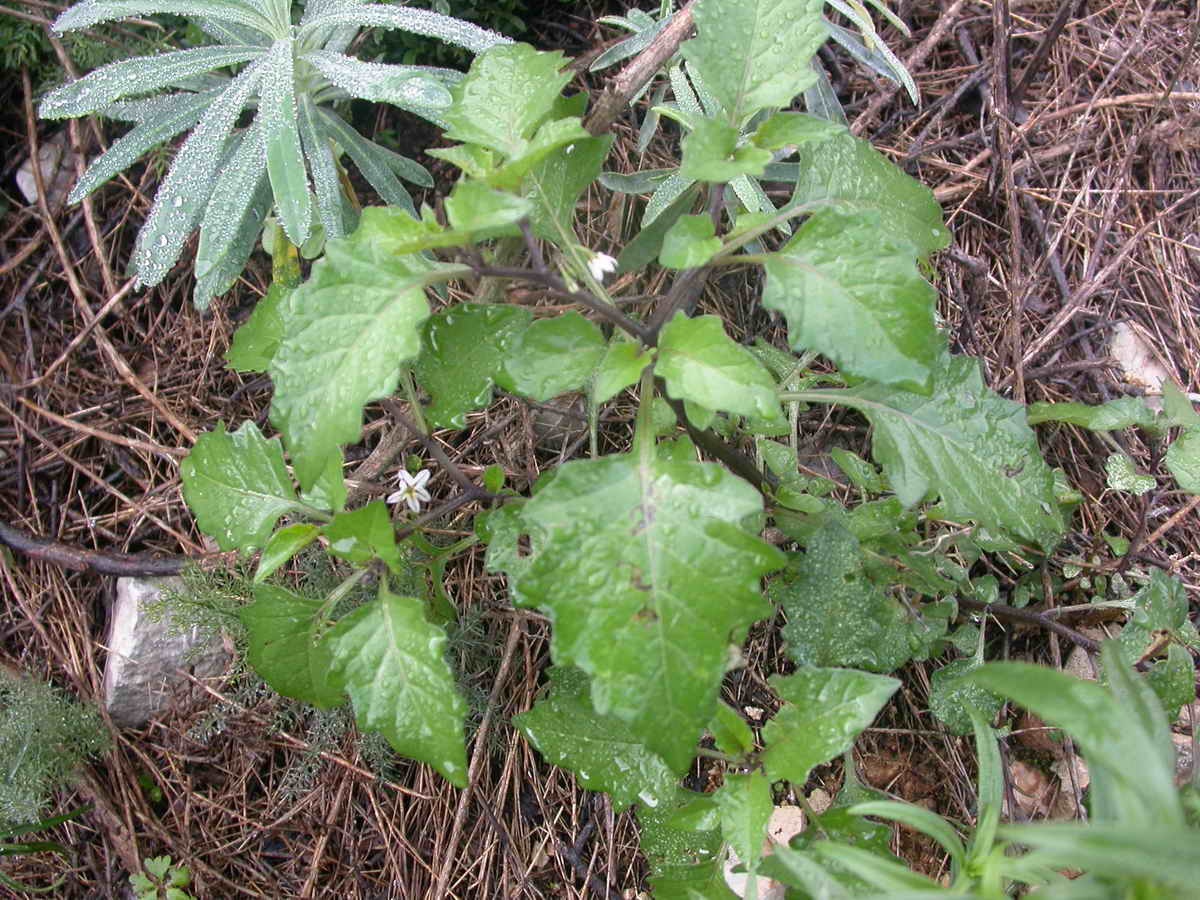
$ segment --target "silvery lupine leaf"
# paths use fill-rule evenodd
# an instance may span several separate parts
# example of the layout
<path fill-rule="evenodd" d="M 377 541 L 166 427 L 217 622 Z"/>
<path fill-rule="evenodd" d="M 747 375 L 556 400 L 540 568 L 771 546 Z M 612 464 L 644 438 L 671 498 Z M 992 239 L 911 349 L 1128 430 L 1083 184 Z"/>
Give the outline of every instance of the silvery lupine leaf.
<path fill-rule="evenodd" d="M 154 286 L 163 279 L 177 260 L 184 243 L 196 225 L 212 191 L 217 166 L 227 140 L 243 108 L 261 81 L 264 60 L 258 60 L 240 73 L 210 106 L 179 151 L 157 194 L 149 216 L 139 234 L 132 261 L 140 286 Z"/>
<path fill-rule="evenodd" d="M 676 173 L 665 179 L 654 192 L 648 202 L 644 212 L 641 227 L 645 228 L 649 225 L 694 183 L 694 179 L 688 179 Z"/>
<path fill-rule="evenodd" d="M 618 62 L 637 54 L 652 42 L 655 37 L 662 31 L 671 20 L 670 15 L 659 22 L 650 21 L 649 26 L 640 28 L 637 23 L 631 20 L 629 24 L 636 33 L 610 48 L 600 55 L 590 66 L 589 71 L 596 72 L 613 65 Z"/>
<path fill-rule="evenodd" d="M 255 45 L 268 46 L 273 41 L 269 36 L 256 29 L 251 28 L 233 23 L 207 19 L 197 20 L 198 27 L 205 33 L 221 44 L 228 45 Z"/>
<path fill-rule="evenodd" d="M 670 68 L 668 74 L 676 102 L 680 110 L 691 118 L 700 119 L 704 117 L 704 112 L 684 72 L 682 64 Z"/>
<path fill-rule="evenodd" d="M 431 174 L 422 166 L 411 159 L 380 145 L 372 143 L 373 150 L 380 159 L 385 160 L 392 170 L 402 179 L 426 188 L 432 188 L 434 184 Z"/>
<path fill-rule="evenodd" d="M 378 151 L 383 149 L 361 136 L 334 112 L 318 107 L 318 131 L 334 141 L 349 155 L 364 177 L 388 205 L 398 206 L 413 214 L 417 214 L 410 195 L 393 172 L 387 161 Z"/>
<path fill-rule="evenodd" d="M 511 39 L 491 31 L 454 18 L 425 10 L 384 6 L 366 6 L 343 3 L 334 4 L 300 28 L 299 40 L 306 41 L 319 28 L 331 25 L 353 25 L 397 29 L 438 39 L 480 53 L 497 44 L 512 43 Z"/>
<path fill-rule="evenodd" d="M 824 66 L 814 57 L 812 64 L 817 77 L 816 83 L 803 93 L 806 111 L 811 115 L 848 126 L 848 121 Z"/>
<path fill-rule="evenodd" d="M 301 95 L 298 99 L 297 117 L 305 154 L 310 166 L 317 202 L 318 214 L 327 239 L 343 237 L 348 231 L 343 219 L 342 190 L 338 170 L 328 139 L 317 130 L 315 106 L 307 95 Z"/>
<path fill-rule="evenodd" d="M 437 77 L 417 66 L 395 65 L 367 62 L 324 50 L 317 50 L 304 55 L 302 59 L 310 63 L 331 82 L 353 96 L 361 99 L 386 102 L 424 116 L 428 112 L 436 113 L 449 107 L 453 101 L 450 93 Z"/>
<path fill-rule="evenodd" d="M 103 117 L 124 122 L 135 122 L 141 124 L 151 123 L 170 114 L 184 105 L 204 100 L 203 108 L 207 108 L 223 89 L 229 85 L 231 79 L 225 79 L 218 90 L 213 90 L 192 95 L 176 93 L 116 102 L 99 112 Z"/>
<path fill-rule="evenodd" d="M 71 83 L 54 90 L 43 99 L 39 107 L 39 114 L 42 118 L 57 119 L 88 115 L 104 108 L 125 96 L 148 93 L 170 85 L 184 78 L 253 59 L 262 55 L 263 48 L 251 46 L 203 47 L 131 59 L 106 65 Z"/>
<path fill-rule="evenodd" d="M 236 0 L 84 0 L 63 13 L 51 27 L 57 33 L 87 28 L 100 23 L 139 16 L 146 16 L 160 13 L 173 14 L 188 18 L 204 18 L 241 24 L 269 35 L 275 34 L 272 23 L 250 4 Z"/>
<path fill-rule="evenodd" d="M 259 180 L 266 174 L 263 162 L 265 154 L 264 131 L 261 114 L 249 128 L 231 138 L 223 161 L 210 198 L 206 206 L 200 226 L 200 235 L 193 272 L 198 280 L 207 274 L 227 251 L 235 231 L 251 201 Z"/>
<path fill-rule="evenodd" d="M 332 9 L 347 7 L 362 3 L 364 0 L 310 0 L 305 5 L 300 22 L 302 26 L 307 25 L 324 15 Z"/>
<path fill-rule="evenodd" d="M 272 198 L 269 181 L 262 161 L 265 150 L 260 126 L 257 120 L 242 136 L 237 150 L 224 166 L 206 210 L 202 225 L 195 269 L 196 283 L 193 294 L 193 302 L 198 310 L 205 310 L 213 298 L 227 291 L 244 269 L 246 262 L 257 243 L 263 220 L 270 208 Z"/>
<path fill-rule="evenodd" d="M 290 241 L 298 247 L 309 237 L 312 214 L 312 198 L 296 118 L 294 40 L 289 37 L 277 41 L 264 61 L 259 112 L 266 149 L 267 168 L 281 225 Z"/>
<path fill-rule="evenodd" d="M 866 3 L 876 9 L 893 25 L 905 36 L 909 36 L 911 32 L 909 28 L 903 20 L 895 13 L 890 9 L 885 0 L 866 0 Z"/>
<path fill-rule="evenodd" d="M 147 107 L 137 110 L 138 116 L 132 120 L 141 123 L 111 145 L 107 151 L 92 163 L 75 185 L 68 199 L 69 203 L 77 203 L 133 163 L 148 151 L 194 125 L 216 97 L 215 93 L 199 94 L 175 94 L 138 102 L 153 105 L 162 111 L 152 115 Z M 103 114 L 120 120 L 121 115 L 111 115 L 108 109 Z M 134 110 L 128 110 L 123 115 L 134 115 Z"/>
<path fill-rule="evenodd" d="M 875 50 L 868 49 L 855 33 L 826 20 L 825 24 L 829 31 L 831 38 L 841 45 L 861 64 L 880 75 L 903 85 L 914 103 L 919 103 L 919 94 L 916 84 L 902 63 L 881 39 L 875 38 Z"/>

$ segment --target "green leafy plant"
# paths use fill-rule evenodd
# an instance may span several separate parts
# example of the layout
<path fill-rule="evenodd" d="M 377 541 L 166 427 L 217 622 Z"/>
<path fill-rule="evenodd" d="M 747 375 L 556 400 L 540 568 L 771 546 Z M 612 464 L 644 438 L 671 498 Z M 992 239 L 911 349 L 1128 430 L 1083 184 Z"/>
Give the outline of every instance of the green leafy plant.
<path fill-rule="evenodd" d="M 187 866 L 173 864 L 172 859 L 169 855 L 145 859 L 143 863 L 146 873 L 135 873 L 130 876 L 130 884 L 140 900 L 193 900 L 192 896 L 183 889 L 190 885 L 191 878 L 190 871 Z"/>
<path fill-rule="evenodd" d="M 278 692 L 324 709 L 349 704 L 360 727 L 382 734 L 399 753 L 431 765 L 457 786 L 467 784 L 466 703 L 444 649 L 459 613 L 441 585 L 446 562 L 485 543 L 487 568 L 506 576 L 512 605 L 539 610 L 550 622 L 552 666 L 545 696 L 515 724 L 542 753 L 623 809 L 636 803 L 656 897 L 728 897 L 720 865 L 731 848 L 755 882 L 775 781 L 801 786 L 814 768 L 845 752 L 900 684 L 888 674 L 910 660 L 962 653 L 937 676 L 935 713 L 952 731 L 987 730 L 975 707 L 995 712 L 1008 688 L 980 675 L 987 637 L 970 612 L 1000 613 L 998 579 L 971 575 L 986 553 L 1025 591 L 1051 567 L 1077 496 L 1041 456 L 1026 408 L 987 388 L 977 359 L 952 354 L 936 323 L 929 259 L 949 238 L 933 195 L 833 119 L 787 108 L 814 83 L 813 55 L 830 34 L 822 2 L 699 0 L 692 8 L 698 35 L 680 47 L 682 71 L 707 93 L 686 118 L 680 173 L 696 183 L 666 228 L 654 221 L 629 239 L 620 266 L 635 276 L 677 270 L 670 288 L 637 307 L 623 306 L 603 282 L 617 261 L 584 245 L 576 229 L 577 201 L 599 178 L 615 137 L 585 130 L 586 95 L 562 96 L 571 78 L 563 55 L 505 43 L 481 52 L 436 113 L 449 145 L 429 151 L 463 172 L 440 206 L 369 208 L 345 236 L 330 236 L 307 281 L 285 266 L 227 354 L 233 368 L 270 374 L 272 438 L 251 422 L 204 433 L 181 465 L 182 488 L 199 526 L 224 549 L 259 553 L 251 603 L 238 609 L 251 666 Z M 568 395 L 582 398 L 589 448 L 526 486 L 495 467 L 474 478 L 453 464 L 431 432 L 464 428 L 467 415 L 490 406 L 497 391 L 538 404 Z M 1154 662 L 1145 676 L 1108 668 L 1110 688 L 1179 698 L 1183 657 L 1146 638 L 1167 632 L 1172 647 L 1194 642 L 1174 579 L 1129 571 L 1142 590 L 1113 589 L 1133 617 L 1120 664 Z M 374 402 L 425 443 L 430 458 L 400 467 L 396 489 L 349 509 L 342 448 L 362 439 L 364 408 Z M 769 679 L 778 707 L 757 735 L 719 693 L 751 626 L 784 612 L 787 669 Z M 786 320 L 786 347 L 734 342 L 721 316 L 692 314 L 710 272 L 761 266 L 763 307 Z M 835 482 L 802 472 L 796 438 L 800 413 L 815 405 L 848 409 L 871 425 L 870 460 L 835 445 L 828 452 L 852 501 L 835 500 Z M 838 871 L 866 890 L 925 891 L 931 883 L 890 862 L 858 872 L 859 855 L 821 848 L 818 896 L 842 896 Z M 794 196 L 780 209 L 735 210 L 725 204 L 726 188 L 785 159 L 796 167 Z M 970 846 L 925 817 L 981 891 L 1012 874 L 993 860 L 997 808 L 985 803 L 985 825 Z M 278 574 L 301 551 L 327 553 L 344 579 L 326 592 L 293 591 Z M 1194 424 L 1177 398 L 1163 426 L 1184 428 L 1163 458 L 1184 491 L 1195 468 Z M 618 452 L 600 453 L 599 412 L 618 397 L 638 410 Z M 572 309 L 542 315 L 489 289 L 490 279 L 531 283 Z M 725 784 L 710 796 L 682 790 L 678 781 L 701 752 L 726 764 Z M 423 528 L 470 504 L 478 508 L 472 534 L 446 547 L 431 543 Z M 863 845 L 879 844 L 880 828 L 853 818 L 851 790 L 827 827 Z M 384 7 L 323 5 L 312 14 L 327 25 L 371 24 Z M 484 280 L 472 298 L 430 304 L 430 287 Z M 277 99 L 287 66 L 261 72 L 258 91 Z M 293 244 L 302 236 L 288 211 L 276 186 L 280 217 Z M 344 598 L 370 585 L 374 598 L 350 608 Z M 412 579 L 413 547 L 427 576 Z"/>
<path fill-rule="evenodd" d="M 8 823 L 0 828 L 0 857 L 14 857 L 46 852 L 56 853 L 67 858 L 71 855 L 69 849 L 59 842 L 24 839 L 38 832 L 50 829 L 75 819 L 89 811 L 92 807 L 86 806 L 68 813 L 25 824 Z M 57 889 L 65 879 L 65 875 L 49 885 L 39 887 L 21 883 L 0 871 L 0 884 L 19 893 L 48 893 Z"/>
<path fill-rule="evenodd" d="M 1016 886 L 1037 887 L 1037 896 L 1053 898 L 1183 898 L 1193 895 L 1200 871 L 1194 851 L 1200 832 L 1175 784 L 1174 754 L 1166 719 L 1151 689 L 1132 673 L 1115 642 L 1106 642 L 1102 651 L 1107 688 L 1027 663 L 989 663 L 968 677 L 980 686 L 1010 698 L 1067 732 L 1084 749 L 1090 778 L 1090 815 L 1088 823 L 999 824 L 1003 798 L 1003 772 L 995 733 L 974 707 L 969 707 L 979 759 L 978 811 L 974 827 L 965 842 L 954 824 L 919 806 L 879 800 L 850 805 L 847 814 L 897 821 L 934 839 L 950 858 L 950 883 L 944 886 L 899 864 L 886 850 L 808 833 L 788 847 L 780 847 L 763 866 L 764 872 L 810 896 L 900 898 L 970 897 L 993 900 L 1009 897 Z"/>
<path fill-rule="evenodd" d="M 292 4 L 284 0 L 256 3 L 241 0 L 85 0 L 68 9 L 53 25 L 60 32 L 82 29 L 111 20 L 163 11 L 190 16 L 214 44 L 109 64 L 45 96 L 38 110 L 44 118 L 63 118 L 97 113 L 135 126 L 89 167 L 68 198 L 76 203 L 149 151 L 190 128 L 191 133 L 176 155 L 138 237 L 131 265 L 141 285 L 159 284 L 178 259 L 189 236 L 199 228 L 194 301 L 201 308 L 229 288 L 244 267 L 272 208 L 288 240 L 297 247 L 313 239 L 341 237 L 355 226 L 357 201 L 349 191 L 340 159 L 344 152 L 386 202 L 412 208 L 411 198 L 399 178 L 427 187 L 433 182 L 422 166 L 362 137 L 330 104 L 353 97 L 389 103 L 438 123 L 450 101 L 449 89 L 462 75 L 453 70 L 363 62 L 345 54 L 362 27 L 398 29 L 437 38 L 477 52 L 507 39 L 478 27 L 433 12 L 365 3 L 360 0 L 312 0 L 294 23 Z M 251 124 L 238 128 L 239 119 L 247 107 L 256 110 Z"/>

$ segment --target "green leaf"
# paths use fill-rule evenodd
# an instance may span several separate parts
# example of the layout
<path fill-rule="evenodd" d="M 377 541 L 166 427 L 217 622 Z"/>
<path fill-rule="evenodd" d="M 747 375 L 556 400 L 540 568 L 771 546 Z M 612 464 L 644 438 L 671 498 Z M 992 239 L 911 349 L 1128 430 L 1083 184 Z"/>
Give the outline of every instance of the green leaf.
<path fill-rule="evenodd" d="M 950 235 L 942 221 L 941 210 L 929 188 L 900 169 L 865 141 L 846 133 L 821 142 L 802 145 L 798 148 L 797 181 L 790 205 L 827 204 L 848 215 L 870 210 L 877 212 L 877 221 L 887 230 L 890 241 L 916 245 L 921 256 L 949 247 Z"/>
<path fill-rule="evenodd" d="M 647 441 L 640 452 L 562 464 L 523 508 L 520 518 L 530 538 L 530 551 L 516 574 L 509 570 L 510 587 L 518 604 L 541 608 L 553 621 L 552 655 L 558 665 L 575 664 L 592 676 L 592 703 L 597 713 L 617 716 L 676 772 L 683 772 L 693 757 L 697 738 L 715 713 L 718 688 L 725 672 L 730 644 L 740 644 L 750 624 L 770 612 L 759 591 L 759 578 L 782 562 L 779 552 L 746 529 L 744 522 L 762 512 L 761 498 L 753 488 L 718 465 L 661 461 Z"/>
<path fill-rule="evenodd" d="M 904 664 L 913 654 L 914 633 L 926 626 L 919 621 L 911 621 L 905 609 L 866 572 L 859 541 L 840 523 L 832 519 L 818 528 L 808 541 L 797 576 L 785 574 L 771 580 L 768 593 L 772 602 L 781 606 L 789 620 L 782 630 L 789 656 L 801 665 L 857 667 L 885 674 Z"/>
<path fill-rule="evenodd" d="M 791 146 L 799 146 L 810 143 L 818 143 L 846 133 L 846 128 L 841 124 L 808 114 L 795 112 L 780 112 L 773 115 L 760 125 L 750 137 L 751 142 L 757 146 L 769 151 L 777 150 Z"/>
<path fill-rule="evenodd" d="M 635 237 L 624 246 L 618 257 L 618 274 L 635 271 L 650 263 L 658 256 L 667 231 L 681 215 L 688 213 L 693 207 L 699 192 L 699 185 L 678 179 L 684 186 L 679 194 L 664 207 L 659 209 L 657 214 L 650 222 L 646 221 L 651 209 L 651 204 L 647 205 L 641 229 Z"/>
<path fill-rule="evenodd" d="M 569 391 L 580 389 L 588 382 L 607 349 L 605 340 L 598 328 L 577 312 L 569 311 L 555 318 L 538 320 L 511 343 L 502 369 L 496 373 L 496 382 L 507 391 L 543 402 Z"/>
<path fill-rule="evenodd" d="M 838 447 L 830 448 L 831 458 L 851 483 L 861 491 L 872 494 L 878 494 L 884 492 L 887 488 L 886 482 L 875 466 L 853 452 Z"/>
<path fill-rule="evenodd" d="M 683 155 L 679 173 L 684 178 L 699 181 L 726 183 L 742 175 L 762 176 L 765 167 L 772 159 L 772 154 L 768 151 L 749 143 L 739 146 L 739 130 L 726 123 L 713 119 L 698 119 L 683 141 Z"/>
<path fill-rule="evenodd" d="M 381 583 L 378 598 L 346 615 L 325 637 L 323 644 L 331 653 L 331 682 L 350 695 L 359 728 L 382 733 L 398 754 L 430 764 L 454 785 L 461 788 L 467 785 L 467 766 L 463 730 L 467 708 L 456 687 L 455 677 L 444 656 L 445 632 L 425 619 L 423 604 L 419 599 L 394 595 Z"/>
<path fill-rule="evenodd" d="M 806 667 L 791 676 L 771 676 L 770 684 L 784 704 L 764 729 L 763 736 L 766 747 L 762 757 L 766 772 L 773 780 L 785 779 L 798 786 L 806 782 L 811 770 L 849 749 L 856 738 L 871 722 L 901 684 L 897 679 L 852 670 Z"/>
<path fill-rule="evenodd" d="M 698 0 L 692 12 L 699 36 L 683 45 L 683 52 L 689 63 L 729 115 L 732 123 L 737 126 L 763 107 L 787 107 L 794 97 L 812 85 L 816 79 L 810 64 L 811 58 L 828 36 L 822 17 L 824 0 Z"/>
<path fill-rule="evenodd" d="M 571 79 L 570 73 L 562 71 L 567 61 L 561 52 L 540 52 L 525 44 L 508 44 L 492 48 L 475 59 L 466 78 L 453 88 L 454 105 L 443 115 L 447 125 L 446 138 L 490 148 L 510 158 L 518 157 L 526 150 L 529 138 L 543 119 L 550 113 L 562 89 Z"/>
<path fill-rule="evenodd" d="M 655 900 L 740 900 L 726 885 L 722 871 L 721 834 L 715 823 L 702 822 L 699 827 L 688 827 L 688 807 L 698 804 L 711 804 L 710 798 L 679 789 L 673 803 L 651 807 L 644 805 L 638 807 L 637 817 L 640 828 L 640 845 L 651 870 L 650 882 Z"/>
<path fill-rule="evenodd" d="M 589 139 L 591 135 L 583 128 L 579 117 L 550 120 L 539 127 L 520 155 L 513 158 L 486 176 L 488 182 L 498 187 L 514 191 L 519 189 L 524 177 L 543 162 L 564 152 L 566 147 Z"/>
<path fill-rule="evenodd" d="M 505 235 L 520 234 L 515 224 L 529 215 L 533 205 L 526 199 L 492 188 L 482 182 L 462 180 L 458 183 L 445 201 L 447 220 L 455 231 L 472 234 L 473 239 L 483 239 Z"/>
<path fill-rule="evenodd" d="M 317 526 L 305 523 L 299 523 L 281 529 L 274 533 L 262 552 L 254 577 L 254 583 L 261 583 L 281 566 L 288 562 L 292 557 L 318 537 L 320 530 Z"/>
<path fill-rule="evenodd" d="M 936 293 L 917 268 L 918 249 L 909 241 L 892 238 L 876 212 L 845 214 L 835 210 L 823 210 L 810 217 L 779 252 L 769 255 L 764 264 L 768 276 L 763 293 L 763 307 L 783 313 L 788 322 L 789 345 L 796 350 L 815 350 L 833 359 L 843 372 L 912 390 L 927 391 L 938 356 L 939 341 L 934 321 Z"/>
<path fill-rule="evenodd" d="M 347 498 L 347 487 L 343 472 L 343 460 L 341 452 L 335 452 L 328 457 L 326 466 L 311 487 L 301 495 L 302 502 L 317 508 L 334 512 L 340 512 L 344 509 Z"/>
<path fill-rule="evenodd" d="M 1174 425 L 1189 428 L 1200 426 L 1200 413 L 1196 412 L 1191 397 L 1183 392 L 1172 380 L 1163 381 L 1162 388 L 1163 411 L 1166 418 Z"/>
<path fill-rule="evenodd" d="M 613 716 L 598 715 L 588 699 L 588 680 L 580 670 L 556 666 L 549 669 L 550 693 L 528 712 L 514 717 L 513 722 L 525 737 L 552 763 L 575 773 L 578 781 L 585 789 L 609 793 L 615 811 L 620 812 L 639 800 L 653 807 L 673 799 L 677 791 L 677 778 L 658 755 L 648 749 L 633 733 L 629 725 Z"/>
<path fill-rule="evenodd" d="M 532 168 L 525 180 L 525 194 L 534 203 L 529 222 L 535 235 L 563 246 L 575 236 L 574 225 L 576 205 L 581 195 L 598 176 L 614 139 L 612 134 L 580 140 L 568 145 L 563 152 L 549 155 Z"/>
<path fill-rule="evenodd" d="M 847 390 L 822 392 L 822 399 L 850 405 L 864 414 L 875 427 L 872 455 L 881 463 L 899 499 L 906 507 L 940 494 L 944 517 L 953 520 L 974 520 L 990 530 L 1006 531 L 1051 550 L 1065 529 L 1055 497 L 1053 473 L 1042 458 L 1034 434 L 1025 421 L 1025 408 L 986 389 L 977 360 L 944 354 L 935 369 L 933 395 L 924 396 L 881 385 L 867 385 Z"/>
<path fill-rule="evenodd" d="M 375 501 L 357 510 L 340 513 L 334 517 L 333 521 L 322 529 L 322 534 L 329 540 L 328 553 L 363 567 L 376 558 L 381 559 L 395 575 L 404 571 L 404 565 L 395 541 L 395 534 L 386 505 L 380 501 Z"/>
<path fill-rule="evenodd" d="M 776 847 L 772 855 L 765 860 L 762 869 L 763 874 L 784 884 L 807 892 L 808 896 L 820 898 L 820 900 L 849 900 L 854 896 L 838 874 L 825 868 L 813 858 L 812 854 L 794 850 L 787 846 Z"/>
<path fill-rule="evenodd" d="M 932 838 L 949 854 L 955 872 L 961 869 L 965 856 L 964 845 L 952 826 L 942 817 L 931 811 L 913 804 L 890 801 L 874 801 L 854 805 L 847 811 L 854 815 L 883 818 L 902 823 Z"/>
<path fill-rule="evenodd" d="M 171 865 L 171 857 L 167 855 L 165 856 L 153 857 L 143 860 L 144 867 L 157 881 L 162 882 L 165 880 Z"/>
<path fill-rule="evenodd" d="M 835 862 L 854 875 L 883 892 L 889 897 L 902 897 L 911 892 L 951 894 L 927 876 L 911 870 L 907 864 L 887 859 L 874 852 L 829 841 L 823 841 L 813 845 L 812 852 L 821 860 Z"/>
<path fill-rule="evenodd" d="M 327 626 L 320 613 L 325 604 L 325 599 L 298 595 L 278 586 L 259 584 L 254 587 L 254 602 L 239 610 L 239 617 L 248 634 L 247 661 L 257 674 L 279 694 L 324 708 L 332 708 L 344 702 L 343 692 L 328 680 L 332 657 L 327 646 L 320 639 Z"/>
<path fill-rule="evenodd" d="M 1096 431 L 1105 431 L 1133 427 L 1155 428 L 1159 425 L 1157 414 L 1147 406 L 1143 398 L 1130 396 L 1119 398 L 1097 406 L 1071 402 L 1057 403 L 1035 403 L 1030 405 L 1027 414 L 1029 425 L 1035 425 L 1050 421 L 1062 422 Z"/>
<path fill-rule="evenodd" d="M 929 701 L 930 710 L 952 735 L 965 735 L 974 731 L 969 709 L 973 707 L 980 712 L 987 721 L 993 720 L 1003 704 L 1003 700 L 963 677 L 980 667 L 974 658 L 956 660 L 937 670 L 932 674 Z"/>
<path fill-rule="evenodd" d="M 87 75 L 52 91 L 43 98 L 38 108 L 38 118 L 59 119 L 83 116 L 99 112 L 123 97 L 148 93 L 172 86 L 184 79 L 253 59 L 262 55 L 265 49 L 260 46 L 214 46 L 188 49 L 120 61 L 99 67 Z"/>
<path fill-rule="evenodd" d="M 228 434 L 221 422 L 216 430 L 200 436 L 192 450 L 179 466 L 184 496 L 201 530 L 215 539 L 222 550 L 238 549 L 244 552 L 265 545 L 279 517 L 298 505 L 294 487 L 285 467 L 279 439 L 265 440 L 254 423 L 247 420 L 236 432 Z"/>
<path fill-rule="evenodd" d="M 312 199 L 296 116 L 294 41 L 291 37 L 275 41 L 265 59 L 262 90 L 259 101 L 259 115 L 262 120 L 268 173 L 281 225 L 292 243 L 298 247 L 308 239 L 312 217 Z"/>
<path fill-rule="evenodd" d="M 626 388 L 637 382 L 646 366 L 654 359 L 651 351 L 642 349 L 635 343 L 614 339 L 609 345 L 596 370 L 591 390 L 593 402 L 598 405 L 606 402 Z"/>
<path fill-rule="evenodd" d="M 441 265 L 414 254 L 397 255 L 394 245 L 398 242 L 387 224 L 396 216 L 384 210 L 366 209 L 357 230 L 347 238 L 328 241 L 324 258 L 314 264 L 311 278 L 292 293 L 285 312 L 285 332 L 269 368 L 276 387 L 270 418 L 285 435 L 299 482 L 306 489 L 319 476 L 338 445 L 358 441 L 362 426 L 362 407 L 371 400 L 390 395 L 397 386 L 402 363 L 416 357 L 420 348 L 420 327 L 429 314 L 423 288 L 425 277 Z"/>
<path fill-rule="evenodd" d="M 1180 708 L 1192 702 L 1195 698 L 1195 670 L 1190 652 L 1180 644 L 1172 644 L 1168 647 L 1166 659 L 1156 661 L 1145 674 L 1146 681 L 1157 697 L 1169 719 L 1174 720 Z"/>
<path fill-rule="evenodd" d="M 707 408 L 773 420 L 783 418 L 774 379 L 751 352 L 728 337 L 719 317 L 707 315 L 689 319 L 681 310 L 663 329 L 658 342 L 659 353 L 655 372 L 666 381 L 667 392 L 672 398 L 690 401 Z"/>
<path fill-rule="evenodd" d="M 1130 457 L 1123 453 L 1115 453 L 1108 456 L 1105 464 L 1106 482 L 1109 488 L 1139 496 L 1153 489 L 1157 485 L 1154 477 L 1137 471 L 1136 465 Z"/>
<path fill-rule="evenodd" d="M 721 248 L 723 242 L 715 236 L 715 227 L 710 216 L 705 214 L 681 216 L 665 234 L 659 258 L 662 265 L 669 268 L 682 269 L 704 266 Z"/>
<path fill-rule="evenodd" d="M 708 726 L 708 730 L 713 735 L 717 748 L 728 755 L 737 756 L 752 752 L 755 746 L 753 733 L 750 727 L 736 710 L 723 701 L 719 701 L 712 719 Z"/>
<path fill-rule="evenodd" d="M 1178 485 L 1184 492 L 1195 495 L 1200 495 L 1200 427 L 1190 427 L 1183 430 L 1167 450 L 1164 462 Z"/>
<path fill-rule="evenodd" d="M 1122 679 L 1134 702 L 1115 701 L 1113 690 L 1044 667 L 1021 663 L 988 663 L 966 677 L 995 693 L 1006 696 L 1040 716 L 1043 720 L 1068 732 L 1082 746 L 1090 768 L 1094 790 L 1098 780 L 1114 785 L 1108 792 L 1119 808 L 1107 811 L 1124 817 L 1129 822 L 1157 820 L 1161 822 L 1182 814 L 1173 782 L 1174 768 L 1164 717 L 1152 693 L 1149 699 L 1158 722 L 1145 720 L 1146 700 L 1137 696 L 1138 689 L 1150 693 L 1144 685 L 1130 686 L 1134 679 L 1110 641 L 1103 646 L 1104 670 L 1108 679 Z M 1139 761 L 1135 767 L 1130 766 L 1131 759 Z"/>
<path fill-rule="evenodd" d="M 262 372 L 266 371 L 278 347 L 284 330 L 282 310 L 291 291 L 273 283 L 267 294 L 258 301 L 250 317 L 235 333 L 230 347 L 225 356 L 226 361 L 231 368 L 241 372 Z"/>
<path fill-rule="evenodd" d="M 431 317 L 425 327 L 422 353 L 413 369 L 417 382 L 431 395 L 431 403 L 422 411 L 426 422 L 433 428 L 465 428 L 466 413 L 486 407 L 491 401 L 494 378 L 533 319 L 526 307 L 462 303 L 449 308 Z"/>
<path fill-rule="evenodd" d="M 723 785 L 714 793 L 713 798 L 719 811 L 723 836 L 750 873 L 756 872 L 762 853 L 767 824 L 773 810 L 770 782 L 760 770 L 747 775 L 726 774 Z"/>

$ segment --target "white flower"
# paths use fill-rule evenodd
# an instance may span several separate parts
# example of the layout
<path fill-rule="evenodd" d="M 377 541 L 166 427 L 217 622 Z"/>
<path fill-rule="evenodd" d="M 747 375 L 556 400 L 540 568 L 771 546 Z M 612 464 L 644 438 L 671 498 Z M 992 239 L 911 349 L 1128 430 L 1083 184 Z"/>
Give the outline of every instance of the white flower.
<path fill-rule="evenodd" d="M 390 505 L 405 502 L 412 512 L 418 512 L 422 503 L 427 502 L 431 499 L 430 495 L 425 486 L 429 479 L 430 471 L 423 469 L 414 476 L 403 468 L 397 473 L 396 482 L 401 485 L 401 489 L 389 495 L 386 499 L 386 503 Z"/>
<path fill-rule="evenodd" d="M 617 260 L 609 255 L 602 253 L 595 253 L 587 265 L 592 276 L 596 281 L 603 282 L 605 275 L 616 271 L 617 265 Z"/>

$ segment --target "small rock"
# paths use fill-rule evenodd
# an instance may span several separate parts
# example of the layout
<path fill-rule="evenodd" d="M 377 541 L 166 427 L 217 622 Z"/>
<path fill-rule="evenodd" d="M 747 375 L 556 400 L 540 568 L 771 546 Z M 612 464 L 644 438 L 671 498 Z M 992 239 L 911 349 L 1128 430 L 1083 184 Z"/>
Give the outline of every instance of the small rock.
<path fill-rule="evenodd" d="M 47 140 L 40 142 L 38 155 L 40 172 L 47 190 L 48 206 L 52 209 L 61 206 L 70 190 L 75 177 L 73 155 L 69 151 L 69 132 L 62 130 Z M 23 162 L 15 176 L 17 186 L 27 203 L 34 205 L 38 199 L 37 185 L 30 157 Z"/>
<path fill-rule="evenodd" d="M 177 578 L 152 579 L 120 578 L 117 583 L 107 641 L 108 657 L 105 668 L 105 704 L 114 723 L 121 727 L 139 728 L 168 709 L 175 692 L 188 684 L 177 670 L 189 670 L 197 678 L 212 678 L 223 674 L 230 658 L 220 635 L 210 635 L 196 625 L 181 632 L 172 627 L 169 617 L 151 621 L 147 610 L 160 602 L 163 589 L 182 591 L 184 582 Z"/>

